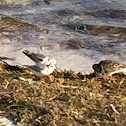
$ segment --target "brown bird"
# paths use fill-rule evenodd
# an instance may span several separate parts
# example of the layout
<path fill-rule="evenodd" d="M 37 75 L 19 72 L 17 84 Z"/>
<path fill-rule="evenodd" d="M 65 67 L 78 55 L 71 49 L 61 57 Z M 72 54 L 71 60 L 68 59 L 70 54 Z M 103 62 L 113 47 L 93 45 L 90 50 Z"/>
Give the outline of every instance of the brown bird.
<path fill-rule="evenodd" d="M 97 75 L 104 75 L 105 74 L 111 76 L 117 73 L 121 73 L 126 74 L 126 65 L 124 64 L 122 64 L 112 60 L 105 60 L 101 61 L 99 64 L 95 64 L 91 67 L 94 69 L 94 73 Z"/>

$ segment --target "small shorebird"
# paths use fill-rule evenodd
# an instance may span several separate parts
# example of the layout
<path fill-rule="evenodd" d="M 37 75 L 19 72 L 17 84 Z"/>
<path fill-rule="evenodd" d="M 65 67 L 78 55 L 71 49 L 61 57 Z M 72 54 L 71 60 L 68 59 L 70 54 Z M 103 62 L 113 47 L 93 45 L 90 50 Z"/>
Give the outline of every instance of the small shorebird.
<path fill-rule="evenodd" d="M 105 74 L 111 76 L 117 73 L 122 73 L 126 75 L 126 65 L 124 64 L 122 64 L 112 60 L 105 60 L 101 61 L 99 64 L 95 64 L 91 67 L 94 69 L 94 73 L 97 75 L 104 75 Z"/>
<path fill-rule="evenodd" d="M 30 66 L 28 65 L 24 65 L 31 70 L 31 71 L 35 73 L 35 75 L 39 76 L 50 75 L 54 70 L 55 68 L 56 70 L 56 60 L 53 58 L 51 58 L 47 56 L 45 56 L 41 54 L 33 53 L 28 52 L 30 51 L 24 50 L 23 53 L 35 62 L 35 65 Z"/>

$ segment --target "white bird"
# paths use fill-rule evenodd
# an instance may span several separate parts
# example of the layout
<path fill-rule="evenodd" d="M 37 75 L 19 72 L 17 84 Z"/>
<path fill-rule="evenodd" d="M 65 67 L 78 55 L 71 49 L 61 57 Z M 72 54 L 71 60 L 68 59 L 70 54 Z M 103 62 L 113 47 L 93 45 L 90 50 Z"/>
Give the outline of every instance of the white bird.
<path fill-rule="evenodd" d="M 45 56 L 41 54 L 33 53 L 28 52 L 30 51 L 24 50 L 23 53 L 35 62 L 35 65 L 29 66 L 31 65 L 24 65 L 31 70 L 31 71 L 35 73 L 35 75 L 39 76 L 50 75 L 54 70 L 55 68 L 56 70 L 56 60 L 53 58 L 46 56 Z"/>

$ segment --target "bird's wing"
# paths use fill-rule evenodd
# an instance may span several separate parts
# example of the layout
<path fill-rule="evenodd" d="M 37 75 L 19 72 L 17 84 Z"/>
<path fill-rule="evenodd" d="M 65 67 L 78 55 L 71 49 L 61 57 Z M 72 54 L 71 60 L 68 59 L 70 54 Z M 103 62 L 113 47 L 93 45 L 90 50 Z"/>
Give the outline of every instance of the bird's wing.
<path fill-rule="evenodd" d="M 33 53 L 28 52 L 30 51 L 24 50 L 23 53 L 34 61 L 36 62 L 43 61 L 43 59 L 47 56 L 45 56 L 41 54 Z"/>
<path fill-rule="evenodd" d="M 41 68 L 35 65 L 30 66 L 28 65 L 23 65 L 26 67 L 32 71 L 32 70 L 37 72 L 41 72 Z"/>
<path fill-rule="evenodd" d="M 120 69 L 123 70 L 123 68 L 126 68 L 126 65 L 124 64 L 119 63 L 113 60 L 105 60 L 103 61 L 102 61 L 99 63 L 102 67 L 103 65 L 104 72 L 107 73 L 111 73 L 112 74 L 116 72 L 114 71 L 119 72 L 120 72 Z"/>
<path fill-rule="evenodd" d="M 99 64 L 102 68 L 102 72 L 105 73 L 111 72 L 115 70 L 116 69 L 118 69 L 119 63 L 115 61 L 111 60 L 104 60 L 99 63 Z"/>

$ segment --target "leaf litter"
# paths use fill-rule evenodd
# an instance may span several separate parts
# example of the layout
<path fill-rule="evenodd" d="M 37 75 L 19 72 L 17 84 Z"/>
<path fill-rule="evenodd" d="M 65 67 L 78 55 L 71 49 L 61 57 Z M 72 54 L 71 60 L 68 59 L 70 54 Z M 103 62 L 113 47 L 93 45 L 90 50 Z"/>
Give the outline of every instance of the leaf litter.
<path fill-rule="evenodd" d="M 81 73 L 77 73 L 73 71 L 69 71 L 65 70 L 54 71 L 51 75 L 42 77 L 37 77 L 32 73 L 28 69 L 16 66 L 11 66 L 4 63 L 0 65 L 0 110 L 5 112 L 8 119 L 10 116 L 13 123 L 18 125 L 35 126 L 50 126 L 54 125 L 61 126 L 68 126 L 72 125 L 75 126 L 79 126 L 83 125 L 90 126 L 98 125 L 103 126 L 108 126 L 125 125 L 126 107 L 126 98 L 125 100 L 126 92 L 126 77 L 122 75 L 113 77 L 113 79 L 107 78 L 103 78 L 95 77 L 93 74 L 89 75 L 82 75 Z M 31 79 L 26 81 L 20 79 L 20 77 L 27 79 Z"/>

